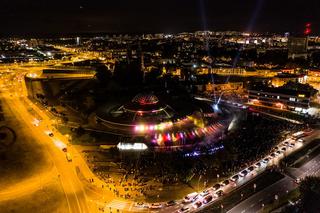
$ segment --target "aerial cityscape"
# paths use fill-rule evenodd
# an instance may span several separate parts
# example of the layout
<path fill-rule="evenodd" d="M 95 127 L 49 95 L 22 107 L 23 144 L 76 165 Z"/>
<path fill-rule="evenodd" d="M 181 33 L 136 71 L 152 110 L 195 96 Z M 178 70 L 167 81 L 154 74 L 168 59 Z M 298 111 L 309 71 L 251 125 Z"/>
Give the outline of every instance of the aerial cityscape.
<path fill-rule="evenodd" d="M 3 24 L 0 33 L 0 213 L 27 213 L 31 212 L 56 213 L 128 213 L 132 212 L 173 213 L 316 213 L 320 212 L 320 16 L 320 3 L 315 0 L 295 1 L 256 0 L 238 1 L 192 0 L 116 1 L 67 1 L 14 0 L 3 2 L 0 10 Z"/>

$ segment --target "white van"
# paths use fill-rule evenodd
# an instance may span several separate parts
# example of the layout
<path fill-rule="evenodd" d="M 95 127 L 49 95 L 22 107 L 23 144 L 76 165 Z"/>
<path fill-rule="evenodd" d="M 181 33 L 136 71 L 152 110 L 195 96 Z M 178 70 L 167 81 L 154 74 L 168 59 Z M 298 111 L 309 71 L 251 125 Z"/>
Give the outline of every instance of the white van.
<path fill-rule="evenodd" d="M 197 192 L 193 192 L 184 197 L 183 203 L 184 202 L 185 203 L 189 203 L 194 201 L 194 200 L 198 195 L 198 193 Z"/>

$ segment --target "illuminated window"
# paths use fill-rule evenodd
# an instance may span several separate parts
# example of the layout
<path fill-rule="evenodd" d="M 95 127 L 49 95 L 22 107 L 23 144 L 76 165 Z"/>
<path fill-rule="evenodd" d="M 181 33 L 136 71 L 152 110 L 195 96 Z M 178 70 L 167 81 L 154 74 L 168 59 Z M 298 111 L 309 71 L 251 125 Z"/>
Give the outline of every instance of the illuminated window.
<path fill-rule="evenodd" d="M 277 96 L 277 99 L 280 99 L 280 96 Z"/>
<path fill-rule="evenodd" d="M 295 101 L 297 99 L 293 98 L 289 98 L 290 101 Z"/>

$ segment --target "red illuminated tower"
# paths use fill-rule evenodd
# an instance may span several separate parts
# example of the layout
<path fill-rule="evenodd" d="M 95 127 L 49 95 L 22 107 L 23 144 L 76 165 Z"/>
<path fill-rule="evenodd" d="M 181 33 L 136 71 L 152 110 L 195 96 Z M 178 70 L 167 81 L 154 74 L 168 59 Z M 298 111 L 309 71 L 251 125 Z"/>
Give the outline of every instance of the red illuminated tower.
<path fill-rule="evenodd" d="M 311 33 L 312 32 L 311 27 L 311 23 L 306 23 L 304 33 L 305 36 L 309 36 Z"/>

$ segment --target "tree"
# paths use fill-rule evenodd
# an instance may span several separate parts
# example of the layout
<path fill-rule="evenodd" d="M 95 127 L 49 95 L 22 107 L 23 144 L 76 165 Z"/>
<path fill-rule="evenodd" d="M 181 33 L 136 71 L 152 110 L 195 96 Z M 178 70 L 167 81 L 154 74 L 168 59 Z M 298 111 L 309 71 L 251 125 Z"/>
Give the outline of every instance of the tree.
<path fill-rule="evenodd" d="M 141 85 L 143 77 L 143 73 L 140 68 L 141 68 L 139 63 L 136 61 L 134 61 L 129 64 L 124 62 L 120 62 L 116 63 L 114 73 L 114 77 L 117 83 L 121 84 L 123 86 L 134 86 Z"/>
<path fill-rule="evenodd" d="M 99 65 L 96 69 L 96 77 L 101 84 L 107 83 L 110 79 L 111 79 L 112 75 L 111 71 L 105 66 L 103 65 Z"/>
<path fill-rule="evenodd" d="M 309 213 L 319 212 L 320 206 L 320 177 L 311 176 L 307 176 L 300 184 L 299 189 L 301 196 L 302 207 L 304 212 Z"/>
<path fill-rule="evenodd" d="M 153 84 L 151 83 L 155 83 L 159 82 L 159 78 L 161 75 L 161 71 L 158 69 L 155 68 L 153 69 L 148 73 L 146 75 L 146 80 L 147 82 Z"/>

